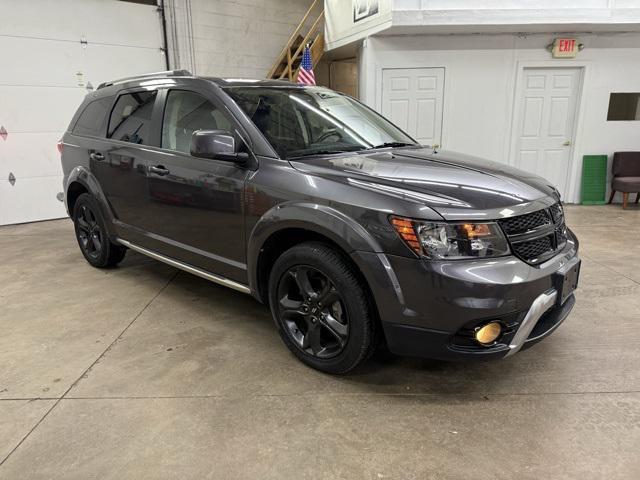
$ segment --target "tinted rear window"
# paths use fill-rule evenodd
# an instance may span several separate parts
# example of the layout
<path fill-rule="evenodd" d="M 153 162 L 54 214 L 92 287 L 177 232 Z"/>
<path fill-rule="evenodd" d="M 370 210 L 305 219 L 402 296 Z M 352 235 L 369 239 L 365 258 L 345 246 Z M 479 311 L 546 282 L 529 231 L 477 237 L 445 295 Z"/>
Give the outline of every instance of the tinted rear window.
<path fill-rule="evenodd" d="M 150 126 L 154 102 L 157 92 L 155 91 L 145 91 L 124 94 L 119 97 L 112 111 L 109 124 L 109 137 L 117 140 L 139 144 L 149 144 L 151 130 Z"/>
<path fill-rule="evenodd" d="M 103 99 L 95 100 L 87 105 L 78 119 L 73 129 L 73 134 L 83 135 L 98 136 L 105 137 L 106 125 L 109 107 L 111 106 L 112 98 L 108 97 Z"/>

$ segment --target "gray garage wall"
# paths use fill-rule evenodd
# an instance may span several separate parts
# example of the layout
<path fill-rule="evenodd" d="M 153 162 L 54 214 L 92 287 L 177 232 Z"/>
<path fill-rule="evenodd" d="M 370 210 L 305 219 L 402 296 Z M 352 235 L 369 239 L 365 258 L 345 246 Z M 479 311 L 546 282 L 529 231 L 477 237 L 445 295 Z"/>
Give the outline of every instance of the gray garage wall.
<path fill-rule="evenodd" d="M 311 4 L 313 0 L 165 0 L 170 60 L 171 68 L 185 68 L 196 74 L 226 77 L 253 78 L 263 78 Z"/>

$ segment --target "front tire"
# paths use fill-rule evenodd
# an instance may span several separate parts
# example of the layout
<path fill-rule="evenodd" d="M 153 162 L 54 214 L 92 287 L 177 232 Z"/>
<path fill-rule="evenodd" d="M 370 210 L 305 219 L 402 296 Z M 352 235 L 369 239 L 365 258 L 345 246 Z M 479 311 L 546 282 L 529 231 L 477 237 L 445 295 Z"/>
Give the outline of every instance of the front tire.
<path fill-rule="evenodd" d="M 353 268 L 341 254 L 327 245 L 317 242 L 309 242 L 295 246 L 281 255 L 274 264 L 269 279 L 269 297 L 271 310 L 284 343 L 304 363 L 320 371 L 335 374 L 343 374 L 349 372 L 368 359 L 375 349 L 376 323 L 371 303 L 367 299 L 366 291 Z"/>
<path fill-rule="evenodd" d="M 124 259 L 126 248 L 119 245 L 115 244 L 109 240 L 105 222 L 100 210 L 98 203 L 92 195 L 85 193 L 78 197 L 74 207 L 73 215 L 76 237 L 81 251 L 88 263 L 97 268 L 105 268 L 114 266 Z"/>

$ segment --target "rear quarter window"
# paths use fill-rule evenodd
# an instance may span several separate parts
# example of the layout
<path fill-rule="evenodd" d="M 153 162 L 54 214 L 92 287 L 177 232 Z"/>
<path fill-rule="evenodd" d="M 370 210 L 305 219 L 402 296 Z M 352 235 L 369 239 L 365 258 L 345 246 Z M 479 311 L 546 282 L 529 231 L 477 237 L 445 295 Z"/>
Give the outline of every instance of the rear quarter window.
<path fill-rule="evenodd" d="M 109 109 L 113 100 L 111 97 L 108 97 L 93 101 L 86 105 L 75 124 L 71 133 L 81 135 L 105 137 L 106 127 Z"/>

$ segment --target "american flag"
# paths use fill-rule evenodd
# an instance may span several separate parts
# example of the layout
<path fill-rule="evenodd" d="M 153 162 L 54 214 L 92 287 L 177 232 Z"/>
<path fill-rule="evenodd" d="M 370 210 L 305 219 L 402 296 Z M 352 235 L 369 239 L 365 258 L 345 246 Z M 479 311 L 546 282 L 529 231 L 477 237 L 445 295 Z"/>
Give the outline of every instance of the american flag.
<path fill-rule="evenodd" d="M 303 55 L 298 74 L 297 81 L 298 84 L 311 85 L 316 85 L 315 78 L 312 65 L 311 53 L 308 45 L 304 50 Z"/>

